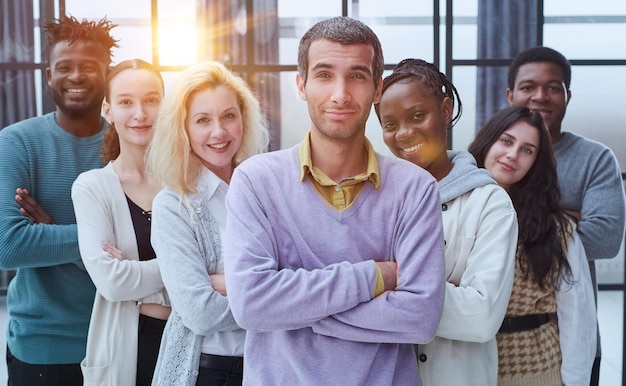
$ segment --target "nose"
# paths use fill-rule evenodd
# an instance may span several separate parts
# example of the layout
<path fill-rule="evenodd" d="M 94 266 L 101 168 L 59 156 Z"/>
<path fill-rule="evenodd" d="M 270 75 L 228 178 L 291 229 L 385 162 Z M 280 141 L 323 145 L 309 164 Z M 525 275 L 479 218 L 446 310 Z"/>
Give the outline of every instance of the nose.
<path fill-rule="evenodd" d="M 347 83 L 344 79 L 338 78 L 334 84 L 333 91 L 331 97 L 331 101 L 339 105 L 344 105 L 351 101 L 351 97 Z"/>
<path fill-rule="evenodd" d="M 227 134 L 227 130 L 224 127 L 223 123 L 219 120 L 215 120 L 212 124 L 210 128 L 210 135 L 215 138 L 219 138 L 223 137 Z"/>
<path fill-rule="evenodd" d="M 406 140 L 412 136 L 414 131 L 412 125 L 400 124 L 398 129 L 396 132 L 396 140 L 401 141 L 402 141 Z"/>
<path fill-rule="evenodd" d="M 75 81 L 82 81 L 85 77 L 85 75 L 79 68 L 75 68 L 69 75 L 70 80 Z"/>
<path fill-rule="evenodd" d="M 542 87 L 537 87 L 532 95 L 532 99 L 536 101 L 543 101 L 547 99 L 548 95 L 548 94 L 544 88 Z"/>
<path fill-rule="evenodd" d="M 139 121 L 142 121 L 147 118 L 147 114 L 145 111 L 143 104 L 139 103 L 135 109 L 134 111 L 133 118 Z"/>
<path fill-rule="evenodd" d="M 506 154 L 506 158 L 512 160 L 516 160 L 517 158 L 517 149 L 513 147 L 509 147 Z"/>

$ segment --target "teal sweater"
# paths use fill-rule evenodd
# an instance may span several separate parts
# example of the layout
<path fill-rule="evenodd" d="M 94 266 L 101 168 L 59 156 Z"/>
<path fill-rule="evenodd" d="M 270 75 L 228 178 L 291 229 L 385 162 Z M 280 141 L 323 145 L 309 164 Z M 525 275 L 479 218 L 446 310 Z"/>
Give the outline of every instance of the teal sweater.
<path fill-rule="evenodd" d="M 7 344 L 13 355 L 22 361 L 33 364 L 61 364 L 78 363 L 84 358 L 88 327 L 95 289 L 82 263 L 78 247 L 76 224 L 70 192 L 73 181 L 83 171 L 102 166 L 99 156 L 99 150 L 106 125 L 103 119 L 103 129 L 96 136 L 81 138 L 71 135 L 56 124 L 54 112 L 44 116 L 28 119 L 9 126 L 0 131 L 0 229 L 0 269 L 16 269 L 17 273 L 8 288 L 7 303 L 10 318 L 7 331 Z M 19 204 L 14 200 L 16 188 L 26 188 L 51 216 L 54 224 L 34 224 L 19 212 Z"/>

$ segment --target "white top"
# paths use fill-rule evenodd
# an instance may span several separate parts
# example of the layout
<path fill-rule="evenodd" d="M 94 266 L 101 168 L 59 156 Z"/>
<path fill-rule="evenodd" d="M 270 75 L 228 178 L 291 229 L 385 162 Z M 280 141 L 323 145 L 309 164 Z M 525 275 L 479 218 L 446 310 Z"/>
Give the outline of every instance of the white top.
<path fill-rule="evenodd" d="M 229 356 L 243 356 L 244 342 L 241 337 L 243 331 L 239 330 L 232 331 L 223 331 L 218 334 L 213 334 L 204 336 L 201 349 L 202 353 Z M 221 240 L 223 240 L 226 224 L 226 213 L 225 200 L 228 189 L 228 185 L 213 173 L 205 173 L 208 190 L 207 191 L 208 198 L 207 207 L 212 214 L 217 224 Z M 224 257 L 222 253 L 218 258 L 216 272 L 219 273 L 224 273 Z"/>

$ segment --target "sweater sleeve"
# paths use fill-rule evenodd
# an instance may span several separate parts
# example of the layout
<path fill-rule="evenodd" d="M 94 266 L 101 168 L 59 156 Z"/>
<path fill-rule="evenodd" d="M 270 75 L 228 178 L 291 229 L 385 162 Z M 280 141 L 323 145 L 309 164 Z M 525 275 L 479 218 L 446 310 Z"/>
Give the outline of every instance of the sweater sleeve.
<path fill-rule="evenodd" d="M 111 197 L 117 193 L 123 195 L 121 188 L 117 191 L 102 185 L 109 184 L 114 187 L 117 182 L 109 180 L 108 176 L 99 169 L 80 175 L 72 186 L 72 198 L 74 205 L 78 230 L 78 238 L 81 256 L 87 270 L 99 293 L 109 301 L 116 301 L 135 300 L 162 291 L 164 287 L 156 259 L 145 261 L 137 261 L 136 241 L 132 228 L 130 216 L 124 217 L 123 211 L 113 205 L 115 198 Z M 102 242 L 108 242 L 119 248 L 128 259 L 121 261 L 113 257 L 102 249 Z M 115 231 L 118 227 L 117 235 L 122 235 L 124 240 L 117 239 Z M 123 229 L 124 225 L 129 226 L 128 233 Z"/>
<path fill-rule="evenodd" d="M 364 302 L 351 309 L 321 320 L 313 325 L 313 329 L 316 333 L 352 341 L 382 343 L 426 343 L 432 340 L 441 316 L 444 294 L 444 277 L 443 232 L 441 221 L 441 207 L 435 180 L 427 188 L 407 193 L 407 197 L 421 197 L 421 199 L 407 200 L 398 221 L 399 229 L 398 237 L 395 243 L 395 259 L 398 265 L 398 283 L 395 291 L 389 291 L 369 302 Z"/>
<path fill-rule="evenodd" d="M 623 184 L 618 163 L 611 151 L 604 147 L 595 162 L 580 166 L 592 169 L 586 184 L 587 189 L 582 192 L 582 204 L 580 210 L 582 218 L 577 228 L 589 260 L 612 258 L 617 255 L 624 238 L 626 209 Z M 566 185 L 563 189 L 569 189 Z"/>
<path fill-rule="evenodd" d="M 0 269 L 13 269 L 35 267 L 45 267 L 69 263 L 73 263 L 84 269 L 79 258 L 76 224 L 36 224 L 21 214 L 19 205 L 15 200 L 17 188 L 27 188 L 34 199 L 39 201 L 38 193 L 33 185 L 35 169 L 33 165 L 35 156 L 20 138 L 16 131 L 6 128 L 0 131 L 0 211 Z M 59 200 L 70 200 L 68 188 L 66 197 L 58 197 Z M 56 181 L 50 181 L 50 186 L 54 185 Z M 44 208 L 50 213 L 50 208 Z"/>
<path fill-rule="evenodd" d="M 567 257 L 572 273 L 572 284 L 563 281 L 560 288 L 556 293 L 556 297 L 560 346 L 562 355 L 561 374 L 564 385 L 588 385 L 591 375 L 591 370 L 596 352 L 597 327 L 595 302 L 589 267 L 586 261 L 585 251 L 579 236 L 575 234 L 568 244 L 568 253 Z"/>
<path fill-rule="evenodd" d="M 371 299 L 376 279 L 376 269 L 374 261 L 370 260 L 354 263 L 344 261 L 313 269 L 279 267 L 278 259 L 279 253 L 274 230 L 260 201 L 252 183 L 240 166 L 234 171 L 226 201 L 228 213 L 224 246 L 226 283 L 233 313 L 238 323 L 246 330 L 262 331 L 288 330 L 309 327 L 314 323 L 335 313 L 343 312 Z M 337 289 L 335 283 L 341 283 L 341 290 Z"/>
<path fill-rule="evenodd" d="M 514 279 L 515 257 L 518 235 L 517 216 L 507 193 L 501 188 L 494 189 L 484 203 L 471 202 L 471 198 L 464 204 L 482 208 L 479 212 L 471 212 L 465 213 L 475 215 L 478 219 L 458 219 L 458 223 L 477 223 L 474 238 L 466 237 L 457 241 L 458 250 L 447 252 L 467 261 L 457 283 L 446 282 L 444 308 L 437 332 L 437 336 L 453 340 L 472 342 L 486 342 L 494 338 L 503 320 L 508 304 Z M 461 235 L 445 235 L 449 238 L 463 236 Z M 493 185 L 485 187 L 490 190 Z M 466 253 L 466 258 L 461 256 Z"/>
<path fill-rule="evenodd" d="M 169 296 L 173 310 L 181 317 L 183 324 L 197 335 L 205 336 L 220 331 L 227 331 L 239 329 L 230 311 L 228 299 L 213 289 L 203 253 L 199 243 L 208 240 L 208 236 L 196 234 L 190 213 L 185 204 L 181 203 L 178 196 L 170 190 L 166 189 L 157 194 L 153 202 L 151 237 L 151 241 L 156 254 L 162 277 Z"/>

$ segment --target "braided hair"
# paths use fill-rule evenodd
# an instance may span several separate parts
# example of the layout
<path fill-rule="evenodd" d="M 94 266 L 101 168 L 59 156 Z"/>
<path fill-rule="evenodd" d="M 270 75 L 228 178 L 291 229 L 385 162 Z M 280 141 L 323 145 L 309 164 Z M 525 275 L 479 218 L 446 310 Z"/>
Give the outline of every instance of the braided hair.
<path fill-rule="evenodd" d="M 403 60 L 395 66 L 392 74 L 384 78 L 381 95 L 392 85 L 400 81 L 421 83 L 430 94 L 442 101 L 446 97 L 450 98 L 457 110 L 448 127 L 452 128 L 460 118 L 462 113 L 462 103 L 458 92 L 456 88 L 452 83 L 435 65 L 420 59 L 413 59 L 409 58 Z M 375 111 L 380 120 L 379 105 L 375 104 Z"/>

